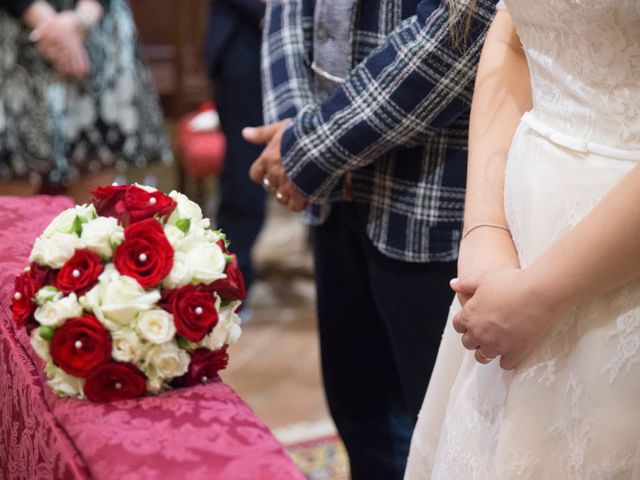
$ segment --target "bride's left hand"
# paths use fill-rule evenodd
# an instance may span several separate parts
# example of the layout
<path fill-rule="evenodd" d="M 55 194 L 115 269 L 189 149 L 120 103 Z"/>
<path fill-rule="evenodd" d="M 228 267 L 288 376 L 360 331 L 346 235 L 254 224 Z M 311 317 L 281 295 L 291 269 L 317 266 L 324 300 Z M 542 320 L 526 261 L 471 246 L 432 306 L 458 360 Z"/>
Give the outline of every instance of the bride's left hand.
<path fill-rule="evenodd" d="M 504 268 L 484 276 L 478 285 L 473 285 L 473 279 L 462 278 L 452 281 L 452 287 L 456 293 L 475 290 L 475 293 L 453 320 L 454 329 L 462 335 L 462 342 L 465 348 L 476 351 L 475 356 L 480 363 L 488 363 L 492 357 L 501 356 L 500 363 L 501 367 L 508 370 L 516 367 L 529 352 L 539 345 L 555 321 L 562 313 L 562 308 L 544 295 L 543 289 L 535 288 L 524 269 Z"/>

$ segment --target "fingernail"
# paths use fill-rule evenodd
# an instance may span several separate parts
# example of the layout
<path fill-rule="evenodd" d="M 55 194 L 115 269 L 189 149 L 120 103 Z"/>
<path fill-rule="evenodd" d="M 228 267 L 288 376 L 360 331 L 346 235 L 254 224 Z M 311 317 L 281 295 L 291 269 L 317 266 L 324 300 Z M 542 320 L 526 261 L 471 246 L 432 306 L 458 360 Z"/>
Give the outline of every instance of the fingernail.
<path fill-rule="evenodd" d="M 32 42 L 37 42 L 39 39 L 39 34 L 34 29 L 29 35 L 29 40 Z"/>
<path fill-rule="evenodd" d="M 253 136 L 255 133 L 255 128 L 250 127 L 246 127 L 242 129 L 242 134 L 246 136 Z"/>
<path fill-rule="evenodd" d="M 457 284 L 459 279 L 458 278 L 454 278 L 450 280 L 450 286 L 452 286 L 452 287 L 456 285 Z"/>

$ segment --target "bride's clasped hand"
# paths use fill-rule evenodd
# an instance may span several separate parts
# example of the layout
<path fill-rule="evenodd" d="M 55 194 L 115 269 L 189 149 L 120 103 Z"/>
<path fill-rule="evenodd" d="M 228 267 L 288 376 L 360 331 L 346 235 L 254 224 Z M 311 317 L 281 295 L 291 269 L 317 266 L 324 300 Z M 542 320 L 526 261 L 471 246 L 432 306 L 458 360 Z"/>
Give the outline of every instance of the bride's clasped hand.
<path fill-rule="evenodd" d="M 479 280 L 471 276 L 453 279 L 451 283 L 452 289 L 460 296 L 471 297 L 453 319 L 453 327 L 461 336 L 461 342 L 466 349 L 475 350 L 476 360 L 481 363 L 487 363 L 499 356 L 500 366 L 505 369 L 513 369 L 536 347 L 541 344 L 545 336 L 556 322 L 566 311 L 567 307 L 553 300 L 551 295 L 545 293 L 546 286 L 536 281 L 528 271 L 510 266 L 504 266 L 482 276 Z"/>

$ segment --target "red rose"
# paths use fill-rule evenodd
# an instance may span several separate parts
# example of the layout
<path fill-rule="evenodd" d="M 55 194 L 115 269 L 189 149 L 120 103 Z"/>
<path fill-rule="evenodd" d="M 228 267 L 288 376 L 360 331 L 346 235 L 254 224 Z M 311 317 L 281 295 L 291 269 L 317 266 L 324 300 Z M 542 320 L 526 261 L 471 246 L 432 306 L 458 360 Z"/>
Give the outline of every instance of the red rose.
<path fill-rule="evenodd" d="M 63 265 L 58 274 L 56 284 L 57 288 L 66 295 L 74 292 L 79 296 L 81 296 L 93 287 L 97 281 L 98 277 L 105 268 L 98 254 L 86 249 L 80 249 L 75 251 L 74 255 Z"/>
<path fill-rule="evenodd" d="M 56 330 L 51 340 L 50 351 L 53 362 L 69 374 L 83 378 L 87 376 L 98 366 L 110 360 L 112 348 L 110 334 L 106 329 L 93 315 L 85 314 L 85 315 L 67 320 L 62 327 Z"/>
<path fill-rule="evenodd" d="M 192 352 L 188 371 L 178 382 L 180 386 L 191 386 L 219 378 L 218 372 L 226 368 L 228 361 L 227 346 L 215 351 L 204 348 L 200 348 Z"/>
<path fill-rule="evenodd" d="M 15 280 L 15 290 L 11 306 L 14 321 L 18 327 L 22 327 L 28 322 L 33 319 L 33 314 L 36 308 L 33 298 L 40 288 L 44 286 L 55 282 L 55 271 L 32 263 L 28 270 L 23 271 Z"/>
<path fill-rule="evenodd" d="M 246 296 L 246 289 L 243 276 L 238 264 L 236 255 L 233 255 L 233 259 L 228 263 L 225 269 L 226 278 L 215 281 L 206 287 L 209 291 L 217 293 L 223 301 L 234 300 L 243 300 Z"/>
<path fill-rule="evenodd" d="M 128 226 L 124 231 L 125 239 L 114 251 L 113 262 L 120 274 L 131 277 L 137 280 L 143 288 L 150 288 L 161 282 L 163 278 L 167 276 L 173 267 L 174 250 L 167 239 L 159 222 L 154 219 L 148 219 Z"/>
<path fill-rule="evenodd" d="M 215 307 L 214 299 L 211 293 L 192 285 L 187 285 L 178 289 L 164 291 L 161 303 L 162 308 L 172 313 L 177 333 L 191 341 L 195 342 L 199 341 L 214 328 L 218 321 L 218 314 Z"/>
<path fill-rule="evenodd" d="M 175 209 L 177 204 L 172 198 L 159 191 L 150 192 L 132 185 L 125 195 L 125 203 L 130 216 L 130 223 L 135 223 L 157 215 L 166 222 L 168 218 Z"/>
<path fill-rule="evenodd" d="M 90 374 L 87 378 L 83 390 L 88 399 L 95 402 L 107 402 L 121 400 L 125 400 L 140 397 L 146 393 L 146 382 L 144 374 L 131 363 L 110 362 L 99 366 L 94 370 Z"/>
<path fill-rule="evenodd" d="M 114 217 L 119 219 L 125 214 L 126 210 L 124 199 L 127 191 L 130 187 L 127 185 L 115 186 L 98 187 L 92 191 L 92 202 L 99 216 L 103 216 Z"/>
<path fill-rule="evenodd" d="M 93 197 L 92 201 L 99 215 L 114 217 L 125 226 L 156 216 L 156 215 L 166 221 L 178 204 L 170 197 L 159 191 L 150 192 L 135 186 L 123 185 L 125 186 L 115 186 L 99 187 L 92 191 Z"/>

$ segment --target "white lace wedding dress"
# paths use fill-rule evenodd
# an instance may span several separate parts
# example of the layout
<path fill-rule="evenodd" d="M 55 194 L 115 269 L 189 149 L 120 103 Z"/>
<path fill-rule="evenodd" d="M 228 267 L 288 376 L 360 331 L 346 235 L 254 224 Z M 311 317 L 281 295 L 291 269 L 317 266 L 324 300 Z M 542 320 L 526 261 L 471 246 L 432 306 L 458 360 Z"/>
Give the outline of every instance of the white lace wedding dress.
<path fill-rule="evenodd" d="M 406 479 L 483 480 L 525 479 L 530 480 L 602 480 L 640 479 L 640 283 L 636 282 L 575 309 L 570 316 L 560 321 L 541 346 L 515 371 L 502 371 L 497 360 L 485 366 L 475 362 L 472 352 L 464 350 L 449 320 L 412 443 Z M 528 265 L 581 219 L 640 161 L 640 0 L 506 0 L 527 56 L 532 80 L 534 108 L 524 116 L 514 137 L 506 169 L 505 207 L 522 266 Z M 452 313 L 461 308 L 454 302 Z"/>

